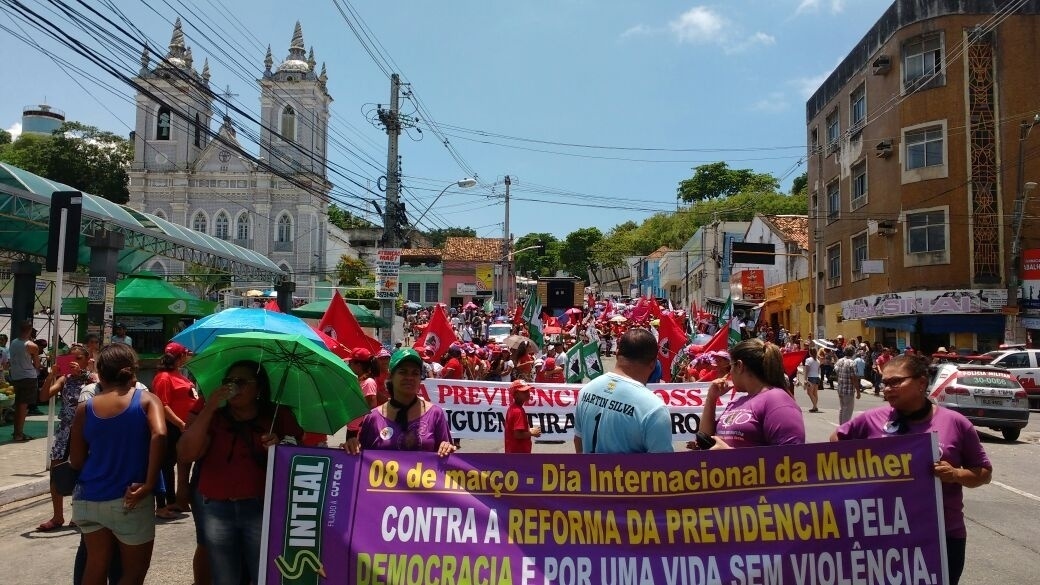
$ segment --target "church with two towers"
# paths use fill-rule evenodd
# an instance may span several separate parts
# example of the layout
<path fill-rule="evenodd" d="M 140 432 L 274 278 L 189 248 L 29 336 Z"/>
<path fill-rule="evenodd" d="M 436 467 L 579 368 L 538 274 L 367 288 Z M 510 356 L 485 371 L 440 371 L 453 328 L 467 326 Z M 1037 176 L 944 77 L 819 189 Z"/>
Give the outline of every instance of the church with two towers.
<path fill-rule="evenodd" d="M 254 251 L 272 259 L 296 284 L 295 296 L 302 300 L 315 298 L 315 287 L 325 280 L 326 262 L 327 207 L 332 186 L 327 177 L 327 147 L 331 97 L 327 89 L 325 66 L 317 70 L 313 47 L 306 53 L 301 25 L 297 21 L 286 58 L 276 67 L 269 47 L 262 76 L 258 81 L 260 92 L 260 126 L 251 143 L 259 142 L 259 164 L 247 157 L 225 108 L 215 140 L 210 133 L 215 112 L 208 60 L 198 72 L 178 18 L 166 56 L 154 63 L 147 51 L 142 54 L 138 82 L 133 162 L 130 172 L 129 206 Z M 189 267 L 178 261 L 156 257 L 145 268 L 161 275 L 185 274 Z M 269 287 L 271 283 L 235 281 L 231 284 L 233 291 Z M 255 132 L 241 127 L 237 132 Z"/>

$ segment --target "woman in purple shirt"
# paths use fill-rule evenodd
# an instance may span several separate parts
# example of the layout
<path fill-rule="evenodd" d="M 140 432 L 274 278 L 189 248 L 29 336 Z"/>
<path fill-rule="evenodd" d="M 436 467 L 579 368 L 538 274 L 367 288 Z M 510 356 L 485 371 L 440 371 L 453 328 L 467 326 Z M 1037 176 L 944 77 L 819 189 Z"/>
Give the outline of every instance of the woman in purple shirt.
<path fill-rule="evenodd" d="M 730 448 L 798 444 L 806 442 L 802 411 L 785 389 L 787 380 L 783 369 L 781 349 L 776 345 L 756 339 L 750 339 L 737 344 L 730 352 L 730 378 L 716 380 L 710 386 L 705 401 L 698 436 L 712 436 L 715 440 L 714 448 Z M 715 410 L 721 396 L 732 389 L 738 394 L 727 405 L 721 415 L 716 418 Z M 690 442 L 688 448 L 697 448 L 696 442 Z"/>
<path fill-rule="evenodd" d="M 357 438 L 349 438 L 343 449 L 352 454 L 357 454 L 363 449 L 416 451 L 436 452 L 443 457 L 455 451 L 445 413 L 440 407 L 425 400 L 418 394 L 421 386 L 422 359 L 413 348 L 401 348 L 392 354 L 389 364 L 390 375 L 388 389 L 391 397 L 389 401 L 371 411 L 362 424 Z"/>
<path fill-rule="evenodd" d="M 942 483 L 949 580 L 950 585 L 957 585 L 964 566 L 966 543 L 966 531 L 963 513 L 963 487 L 973 488 L 989 483 L 992 475 L 992 465 L 972 424 L 960 413 L 940 407 L 931 401 L 927 394 L 929 379 L 928 361 L 919 356 L 904 354 L 893 358 L 884 364 L 882 372 L 883 396 L 888 405 L 868 410 L 840 426 L 831 436 L 831 440 L 843 440 L 877 438 L 909 433 L 937 433 L 941 451 L 940 458 L 934 465 L 933 472 Z"/>

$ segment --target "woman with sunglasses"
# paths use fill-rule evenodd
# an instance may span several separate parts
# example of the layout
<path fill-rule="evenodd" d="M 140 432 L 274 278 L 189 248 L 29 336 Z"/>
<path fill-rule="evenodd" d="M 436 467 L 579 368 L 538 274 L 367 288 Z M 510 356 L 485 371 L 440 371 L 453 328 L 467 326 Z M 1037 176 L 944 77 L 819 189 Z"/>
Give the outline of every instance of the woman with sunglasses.
<path fill-rule="evenodd" d="M 957 585 L 964 566 L 966 543 L 966 530 L 963 513 L 963 487 L 978 487 L 991 481 L 992 465 L 972 424 L 960 413 L 938 406 L 928 397 L 929 372 L 927 359 L 914 355 L 902 354 L 886 362 L 882 370 L 883 396 L 888 405 L 868 410 L 840 426 L 831 436 L 831 441 L 876 438 L 911 433 L 936 433 L 942 450 L 939 461 L 934 464 L 933 472 L 942 483 L 943 508 L 945 520 L 949 583 Z"/>
<path fill-rule="evenodd" d="M 233 364 L 226 370 L 221 386 L 208 397 L 203 405 L 197 405 L 178 444 L 178 462 L 185 463 L 196 462 L 197 486 L 192 507 L 200 540 L 208 555 L 213 585 L 238 585 L 243 582 L 257 583 L 260 560 L 260 546 L 268 448 L 291 436 L 299 442 L 304 434 L 288 408 L 276 408 L 270 397 L 270 385 L 266 370 L 256 361 L 241 361 Z"/>
<path fill-rule="evenodd" d="M 704 404 L 697 439 L 686 444 L 689 449 L 705 448 L 714 441 L 712 448 L 730 448 L 798 444 L 805 443 L 804 423 L 801 409 L 786 390 L 787 378 L 784 372 L 782 354 L 779 346 L 756 339 L 751 339 L 739 343 L 729 351 L 730 364 L 729 377 L 717 379 L 710 385 Z M 719 417 L 715 416 L 716 406 L 722 396 L 731 390 L 736 392 Z"/>

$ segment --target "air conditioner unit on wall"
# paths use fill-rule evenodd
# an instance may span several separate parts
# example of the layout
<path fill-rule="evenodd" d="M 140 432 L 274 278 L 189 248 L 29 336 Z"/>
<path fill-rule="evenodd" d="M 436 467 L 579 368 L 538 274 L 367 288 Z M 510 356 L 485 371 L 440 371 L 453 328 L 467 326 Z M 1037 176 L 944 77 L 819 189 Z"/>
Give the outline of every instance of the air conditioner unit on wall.
<path fill-rule="evenodd" d="M 892 153 L 892 143 L 889 141 L 882 141 L 877 144 L 875 153 L 878 158 L 888 158 Z"/>
<path fill-rule="evenodd" d="M 872 64 L 872 73 L 875 75 L 885 75 L 891 68 L 891 58 L 887 55 L 880 55 Z"/>

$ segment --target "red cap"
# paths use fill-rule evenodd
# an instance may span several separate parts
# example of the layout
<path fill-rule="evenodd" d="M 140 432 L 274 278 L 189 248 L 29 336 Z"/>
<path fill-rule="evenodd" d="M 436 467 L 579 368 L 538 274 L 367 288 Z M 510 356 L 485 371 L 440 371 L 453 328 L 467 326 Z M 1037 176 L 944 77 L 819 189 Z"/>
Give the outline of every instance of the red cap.
<path fill-rule="evenodd" d="M 355 347 L 352 351 L 351 361 L 365 362 L 369 361 L 373 358 L 371 351 L 366 348 L 360 347 Z"/>
<path fill-rule="evenodd" d="M 520 391 L 530 391 L 531 387 L 526 381 L 522 380 L 514 380 L 510 386 L 510 396 Z"/>
<path fill-rule="evenodd" d="M 544 361 L 544 369 L 548 370 L 555 369 L 556 366 L 555 359 L 551 357 L 547 357 Z"/>
<path fill-rule="evenodd" d="M 191 355 L 192 353 L 186 347 L 179 343 L 175 342 L 170 342 L 165 346 L 164 353 L 173 356 L 174 358 L 178 358 L 184 355 Z"/>

